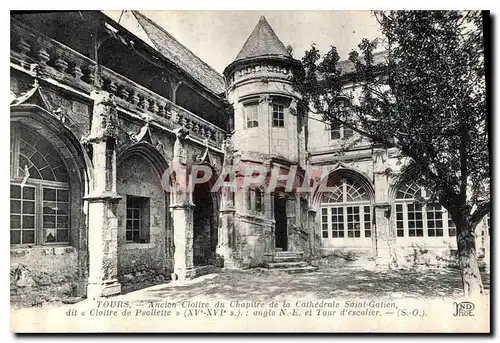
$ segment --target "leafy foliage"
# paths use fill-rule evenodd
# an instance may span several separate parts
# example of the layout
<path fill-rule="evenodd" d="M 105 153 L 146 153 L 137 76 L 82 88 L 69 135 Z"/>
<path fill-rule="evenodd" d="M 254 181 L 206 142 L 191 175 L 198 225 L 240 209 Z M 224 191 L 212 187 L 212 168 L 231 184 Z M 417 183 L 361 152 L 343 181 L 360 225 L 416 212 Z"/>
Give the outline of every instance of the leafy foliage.
<path fill-rule="evenodd" d="M 354 71 L 350 72 L 340 60 L 337 50 L 334 46 L 322 57 L 314 45 L 307 51 L 302 59 L 303 70 L 294 77 L 295 88 L 304 95 L 304 104 L 312 111 L 322 115 L 324 120 L 333 124 L 341 124 L 368 138 L 376 145 L 397 149 L 405 158 L 405 164 L 395 176 L 402 183 L 415 182 L 423 186 L 449 211 L 460 230 L 474 230 L 476 225 L 489 210 L 490 188 L 490 178 L 482 19 L 482 12 L 440 11 L 390 11 L 374 13 L 381 26 L 384 40 L 369 41 L 365 39 L 358 45 L 359 51 L 352 51 L 348 59 L 354 64 Z M 379 47 L 384 47 L 383 52 L 376 52 Z"/>

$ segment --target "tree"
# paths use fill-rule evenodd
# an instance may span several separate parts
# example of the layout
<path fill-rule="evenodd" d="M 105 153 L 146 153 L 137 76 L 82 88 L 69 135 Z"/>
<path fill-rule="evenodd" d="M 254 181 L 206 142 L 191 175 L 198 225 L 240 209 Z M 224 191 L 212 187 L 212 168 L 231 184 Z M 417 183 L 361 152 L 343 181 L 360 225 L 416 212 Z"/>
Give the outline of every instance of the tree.
<path fill-rule="evenodd" d="M 354 72 L 343 70 L 335 46 L 322 57 L 314 45 L 305 54 L 301 61 L 303 69 L 293 78 L 294 85 L 303 95 L 303 103 L 309 110 L 322 115 L 325 121 L 346 126 L 371 140 L 374 145 L 398 149 L 405 158 L 405 164 L 395 176 L 397 183 L 417 183 L 432 194 L 430 201 L 437 201 L 448 211 L 457 228 L 457 242 L 460 268 L 465 294 L 474 295 L 484 293 L 476 257 L 474 232 L 477 225 L 490 209 L 490 179 L 483 37 L 483 17 L 481 12 L 439 11 L 376 11 L 375 15 L 382 29 L 383 40 L 370 41 L 364 38 L 358 47 L 360 52 L 352 51 L 348 59 L 355 65 Z M 345 90 L 345 83 L 357 84 L 358 94 Z M 374 53 L 381 44 L 386 52 Z"/>

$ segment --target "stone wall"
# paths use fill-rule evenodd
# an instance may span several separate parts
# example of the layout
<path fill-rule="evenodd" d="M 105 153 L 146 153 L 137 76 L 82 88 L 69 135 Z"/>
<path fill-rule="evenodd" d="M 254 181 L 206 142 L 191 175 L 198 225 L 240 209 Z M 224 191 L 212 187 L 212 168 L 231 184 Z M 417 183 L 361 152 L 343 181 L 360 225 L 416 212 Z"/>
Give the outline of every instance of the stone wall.
<path fill-rule="evenodd" d="M 35 306 L 45 302 L 59 300 L 70 297 L 83 296 L 86 294 L 86 280 L 82 280 L 78 278 L 78 254 L 75 248 L 60 246 L 58 247 L 44 247 L 22 248 L 11 249 L 10 286 L 10 293 L 12 302 Z"/>
<path fill-rule="evenodd" d="M 234 246 L 235 258 L 241 268 L 251 268 L 265 265 L 274 250 L 275 241 L 274 230 L 274 225 L 272 221 L 264 218 L 259 218 L 247 215 L 237 214 L 235 225 L 235 242 Z"/>
<path fill-rule="evenodd" d="M 164 275 L 170 275 L 170 269 L 172 256 L 167 256 L 166 242 L 172 234 L 167 228 L 167 207 L 166 194 L 161 185 L 159 176 L 156 170 L 150 162 L 139 155 L 134 155 L 119 164 L 117 176 L 117 192 L 122 197 L 118 206 L 118 273 L 120 280 L 126 287 L 127 284 L 149 281 L 153 283 L 164 280 Z M 149 198 L 149 239 L 143 243 L 126 242 L 126 219 L 127 195 L 137 196 Z"/>

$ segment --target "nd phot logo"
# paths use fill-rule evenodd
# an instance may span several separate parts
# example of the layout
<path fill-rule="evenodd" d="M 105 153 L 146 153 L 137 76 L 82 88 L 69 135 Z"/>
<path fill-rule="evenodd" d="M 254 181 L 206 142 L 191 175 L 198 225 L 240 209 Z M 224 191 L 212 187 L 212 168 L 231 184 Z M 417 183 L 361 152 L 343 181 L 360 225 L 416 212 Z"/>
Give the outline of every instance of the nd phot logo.
<path fill-rule="evenodd" d="M 473 311 L 475 307 L 474 303 L 470 302 L 461 302 L 459 303 L 453 302 L 454 310 L 453 316 L 474 316 Z"/>

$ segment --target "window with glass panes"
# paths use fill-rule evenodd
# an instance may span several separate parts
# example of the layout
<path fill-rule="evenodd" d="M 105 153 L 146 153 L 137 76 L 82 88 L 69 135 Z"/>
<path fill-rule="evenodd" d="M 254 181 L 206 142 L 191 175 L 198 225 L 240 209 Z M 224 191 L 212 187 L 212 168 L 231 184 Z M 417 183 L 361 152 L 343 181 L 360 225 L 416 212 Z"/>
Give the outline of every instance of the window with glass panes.
<path fill-rule="evenodd" d="M 396 233 L 397 237 L 450 237 L 456 235 L 456 228 L 451 218 L 444 208 L 440 204 L 432 203 L 425 203 L 426 195 L 424 189 L 414 184 L 406 185 L 398 189 L 396 196 L 395 213 Z"/>
<path fill-rule="evenodd" d="M 371 206 L 370 197 L 365 188 L 360 183 L 353 179 L 347 178 L 332 177 L 328 180 L 330 191 L 323 193 L 321 201 L 322 233 L 322 238 L 367 238 L 371 237 Z"/>
<path fill-rule="evenodd" d="M 70 196 L 69 179 L 66 168 L 57 152 L 47 140 L 35 132 L 21 125 L 14 124 L 11 131 L 10 206 L 10 239 L 12 245 L 68 244 L 70 237 L 69 233 L 70 223 Z"/>
<path fill-rule="evenodd" d="M 284 127 L 284 106 L 280 104 L 273 104 L 272 107 L 272 126 L 275 127 Z"/>
<path fill-rule="evenodd" d="M 261 213 L 259 212 L 263 212 L 264 195 L 262 190 L 258 188 L 256 189 L 255 190 L 255 211 Z"/>
<path fill-rule="evenodd" d="M 328 224 L 328 209 L 326 208 L 322 208 L 321 211 L 321 217 L 322 233 L 322 237 L 324 238 L 328 238 L 329 225 Z"/>
<path fill-rule="evenodd" d="M 127 195 L 126 224 L 126 241 L 136 243 L 148 243 L 149 225 L 149 198 Z"/>
<path fill-rule="evenodd" d="M 246 126 L 246 128 L 251 128 L 258 127 L 258 104 L 248 104 L 250 105 L 245 105 Z"/>
<path fill-rule="evenodd" d="M 264 212 L 264 192 L 262 189 L 258 188 L 251 188 L 246 190 L 246 206 L 247 210 L 251 213 L 255 213 L 259 214 Z"/>
<path fill-rule="evenodd" d="M 333 140 L 343 139 L 347 139 L 353 136 L 354 133 L 352 129 L 348 128 L 343 125 L 339 124 L 331 124 L 330 127 L 330 139 Z"/>

